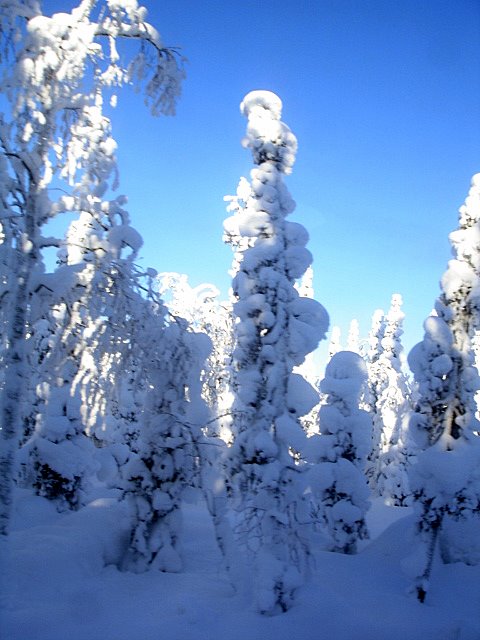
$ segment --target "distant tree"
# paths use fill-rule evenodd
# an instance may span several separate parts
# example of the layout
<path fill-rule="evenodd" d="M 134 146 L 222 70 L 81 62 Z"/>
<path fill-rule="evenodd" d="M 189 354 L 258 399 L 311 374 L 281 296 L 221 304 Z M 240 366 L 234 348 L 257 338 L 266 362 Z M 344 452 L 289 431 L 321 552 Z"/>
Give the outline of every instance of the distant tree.
<path fill-rule="evenodd" d="M 52 288 L 58 298 L 58 288 L 69 286 L 65 271 L 45 283 L 42 255 L 44 248 L 59 245 L 58 240 L 42 236 L 42 230 L 47 222 L 61 213 L 72 212 L 87 216 L 109 229 L 122 203 L 121 199 L 105 200 L 107 189 L 115 186 L 115 143 L 111 135 L 109 120 L 102 113 L 105 98 L 109 95 L 113 105 L 115 88 L 131 82 L 144 87 L 146 99 L 153 113 L 172 113 L 183 73 L 175 52 L 164 47 L 155 29 L 145 21 L 146 11 L 135 2 L 82 0 L 71 13 L 58 13 L 49 18 L 41 14 L 39 2 L 0 2 L 1 51 L 5 62 L 1 87 L 10 104 L 10 112 L 0 117 L 0 162 L 3 216 L 2 223 L 2 265 L 8 268 L 15 263 L 15 274 L 2 274 L 3 292 L 1 325 L 4 331 L 4 363 L 7 371 L 3 391 L 0 466 L 0 533 L 7 533 L 10 507 L 14 457 L 21 428 L 25 382 L 29 376 L 25 350 L 26 331 L 42 314 L 38 307 L 40 299 L 36 294 L 42 286 Z M 116 44 L 125 37 L 140 44 L 139 52 L 127 67 L 121 64 Z M 53 201 L 54 187 L 63 194 Z"/>
<path fill-rule="evenodd" d="M 361 354 L 360 335 L 360 330 L 358 320 L 352 319 L 349 327 L 349 331 L 347 341 L 347 350 L 356 353 Z"/>
<path fill-rule="evenodd" d="M 403 370 L 403 347 L 401 342 L 404 314 L 401 308 L 403 302 L 400 294 L 393 294 L 390 308 L 385 318 L 385 329 L 381 345 L 382 351 L 379 361 L 383 367 L 384 384 L 377 401 L 376 412 L 381 414 L 383 425 L 376 483 L 379 493 L 398 506 L 407 504 L 410 499 L 410 491 L 408 485 L 408 468 L 415 454 L 415 449 L 408 432 L 408 422 L 413 406 L 412 394 L 409 382 Z"/>
<path fill-rule="evenodd" d="M 234 440 L 227 462 L 243 541 L 253 555 L 256 570 L 257 604 L 261 612 L 271 614 L 289 609 L 309 552 L 307 538 L 302 533 L 305 503 L 302 482 L 302 466 L 296 463 L 296 452 L 302 455 L 306 440 L 298 418 L 311 409 L 316 400 L 316 393 L 301 376 L 291 373 L 317 345 L 328 327 L 327 314 L 321 305 L 312 299 L 300 297 L 294 285 L 311 263 L 311 254 L 305 247 L 309 236 L 300 224 L 285 221 L 286 216 L 294 210 L 294 204 L 283 182 L 283 175 L 291 172 L 297 146 L 296 138 L 280 119 L 282 105 L 278 96 L 266 91 L 254 91 L 245 96 L 240 109 L 248 119 L 247 134 L 243 144 L 251 150 L 255 164 L 250 183 L 242 180 L 237 196 L 231 199 L 229 210 L 235 214 L 225 221 L 225 236 L 236 252 L 233 278 L 235 348 L 233 352 Z"/>
<path fill-rule="evenodd" d="M 425 543 L 425 569 L 416 584 L 417 597 L 422 603 L 425 598 L 437 540 L 440 538 L 443 561 L 461 560 L 472 564 L 480 561 L 478 534 L 480 523 L 480 451 L 479 424 L 475 416 L 476 409 L 474 398 L 480 384 L 471 347 L 472 338 L 479 326 L 480 290 L 480 259 L 478 249 L 478 237 L 480 226 L 480 173 L 473 177 L 470 191 L 464 205 L 460 208 L 459 229 L 450 234 L 454 258 L 450 261 L 441 281 L 441 293 L 435 304 L 435 314 L 424 322 L 425 338 L 411 350 L 408 360 L 418 385 L 419 398 L 410 422 L 410 428 L 420 447 L 425 449 L 418 457 L 417 463 L 411 467 L 410 482 L 418 513 L 417 527 Z"/>
<path fill-rule="evenodd" d="M 385 333 L 385 324 L 386 320 L 384 311 L 381 309 L 376 309 L 372 316 L 371 327 L 368 337 L 368 341 L 367 362 L 376 362 L 382 352 L 382 348 L 381 344 Z"/>
<path fill-rule="evenodd" d="M 383 422 L 382 417 L 377 411 L 377 405 L 381 392 L 383 375 L 383 368 L 381 358 L 383 352 L 382 343 L 385 332 L 385 312 L 381 309 L 377 309 L 372 316 L 372 320 L 371 327 L 368 338 L 368 348 L 365 359 L 367 364 L 368 378 L 367 388 L 364 397 L 364 408 L 371 412 L 372 416 L 372 438 L 371 447 L 367 457 L 366 472 L 369 483 L 372 488 L 376 488 L 377 472 L 376 468 L 381 452 L 381 441 L 383 429 Z"/>
<path fill-rule="evenodd" d="M 329 347 L 328 352 L 328 361 L 338 352 L 342 350 L 341 343 L 341 332 L 339 326 L 333 326 L 331 330 Z"/>
<path fill-rule="evenodd" d="M 399 294 L 393 294 L 390 308 L 386 316 L 380 311 L 375 312 L 372 321 L 372 329 L 370 335 L 370 349 L 367 355 L 369 390 L 369 402 L 373 420 L 372 447 L 368 457 L 367 474 L 372 489 L 391 500 L 397 505 L 404 504 L 409 495 L 406 468 L 413 453 L 406 426 L 412 406 L 411 401 L 411 394 L 407 378 L 403 371 L 401 361 L 403 349 L 401 342 L 404 314 L 401 309 L 402 299 Z"/>
<path fill-rule="evenodd" d="M 309 473 L 311 490 L 318 501 L 318 513 L 330 540 L 329 547 L 332 551 L 351 554 L 356 552 L 358 541 L 369 537 L 365 517 L 369 504 L 369 491 L 365 474 L 365 465 L 371 437 L 371 417 L 369 413 L 359 408 L 360 397 L 367 380 L 367 371 L 363 359 L 357 354 L 347 351 L 342 351 L 334 355 L 327 366 L 324 378 L 321 383 L 321 389 L 325 399 L 319 413 L 321 435 L 316 436 L 315 449 L 315 458 L 318 463 Z"/>

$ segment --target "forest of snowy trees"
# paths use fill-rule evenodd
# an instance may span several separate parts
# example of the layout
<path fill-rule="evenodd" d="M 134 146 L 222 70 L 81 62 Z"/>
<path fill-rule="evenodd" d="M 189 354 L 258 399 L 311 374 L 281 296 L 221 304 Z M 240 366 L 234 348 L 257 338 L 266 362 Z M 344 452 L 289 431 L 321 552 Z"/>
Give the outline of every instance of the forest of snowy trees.
<path fill-rule="evenodd" d="M 153 115 L 173 115 L 185 74 L 178 51 L 167 48 L 135 0 L 81 0 L 73 12 L 44 16 L 38 0 L 0 0 L 3 113 L 0 117 L 0 275 L 1 369 L 0 532 L 7 548 L 16 490 L 26 490 L 52 502 L 60 514 L 82 510 L 103 491 L 125 505 L 129 533 L 116 564 L 121 572 L 182 572 L 182 504 L 193 494 L 206 503 L 228 578 L 235 589 L 250 591 L 257 611 L 270 615 L 289 610 L 310 575 L 314 544 L 337 554 L 356 554 L 359 542 L 369 538 L 366 516 L 372 499 L 380 497 L 390 506 L 414 507 L 418 561 L 411 597 L 427 601 L 434 555 L 439 552 L 444 563 L 480 564 L 480 425 L 478 420 L 480 341 L 480 174 L 475 175 L 450 240 L 452 252 L 432 314 L 424 321 L 424 339 L 405 357 L 402 346 L 402 297 L 394 293 L 389 311 L 374 311 L 369 336 L 362 341 L 354 321 L 344 350 L 338 330 L 329 326 L 328 312 L 313 298 L 312 261 L 306 228 L 290 219 L 296 208 L 285 183 L 295 161 L 298 140 L 282 119 L 282 100 L 270 91 L 252 91 L 240 102 L 247 129 L 242 145 L 251 153 L 252 169 L 228 201 L 223 239 L 233 250 L 231 298 L 223 302 L 214 284 L 191 288 L 187 276 L 139 267 L 138 257 L 143 243 L 117 190 L 116 144 L 105 104 L 113 107 L 122 85 L 135 84 Z M 310 355 L 332 330 L 325 375 L 317 373 Z M 68 230 L 64 237 L 50 236 L 50 220 L 68 216 Z M 139 45 L 126 65 L 117 50 L 126 39 Z M 44 256 L 54 247 L 57 262 L 52 267 Z"/>

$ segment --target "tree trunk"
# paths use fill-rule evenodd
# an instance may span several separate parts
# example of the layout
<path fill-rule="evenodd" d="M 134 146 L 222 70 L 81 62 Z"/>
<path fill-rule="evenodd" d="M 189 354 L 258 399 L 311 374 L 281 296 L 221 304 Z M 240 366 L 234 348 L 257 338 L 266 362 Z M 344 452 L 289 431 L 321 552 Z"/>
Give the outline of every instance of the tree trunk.
<path fill-rule="evenodd" d="M 0 535 L 4 536 L 8 535 L 15 472 L 14 463 L 20 435 L 22 415 L 21 407 L 25 392 L 25 381 L 27 375 L 25 357 L 25 339 L 31 275 L 35 265 L 38 251 L 36 241 L 35 208 L 34 204 L 36 193 L 30 195 L 30 207 L 27 202 L 24 237 L 17 239 L 18 244 L 15 250 L 17 260 L 16 268 L 18 273 L 12 297 L 10 320 L 7 324 L 7 348 L 5 362 L 5 385 L 2 396 L 1 410 L 0 469 Z"/>

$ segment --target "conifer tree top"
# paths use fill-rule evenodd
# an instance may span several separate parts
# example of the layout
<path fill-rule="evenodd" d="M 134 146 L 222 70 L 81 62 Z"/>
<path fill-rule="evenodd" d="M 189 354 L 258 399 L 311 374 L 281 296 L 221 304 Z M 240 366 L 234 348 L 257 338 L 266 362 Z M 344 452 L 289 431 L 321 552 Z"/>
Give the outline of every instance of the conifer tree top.
<path fill-rule="evenodd" d="M 243 146 L 251 149 L 255 164 L 261 164 L 269 161 L 274 163 L 279 171 L 289 174 L 294 163 L 297 149 L 297 139 L 286 124 L 281 121 L 282 103 L 279 97 L 269 91 L 256 90 L 249 93 L 245 96 L 240 106 L 241 113 L 248 118 L 248 122 L 246 136 L 242 141 Z"/>

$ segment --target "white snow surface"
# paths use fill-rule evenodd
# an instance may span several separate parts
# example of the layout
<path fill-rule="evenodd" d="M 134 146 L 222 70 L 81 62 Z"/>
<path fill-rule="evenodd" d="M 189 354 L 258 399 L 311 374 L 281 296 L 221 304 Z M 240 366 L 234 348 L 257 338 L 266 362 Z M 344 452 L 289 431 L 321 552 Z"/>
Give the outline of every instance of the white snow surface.
<path fill-rule="evenodd" d="M 0 618 L 0 637 L 4 640 L 221 640 L 319 640 L 478 640 L 480 636 L 480 568 L 459 563 L 445 565 L 437 558 L 434 564 L 427 602 L 422 605 L 410 594 L 412 559 L 414 521 L 409 509 L 385 506 L 381 500 L 375 500 L 368 516 L 371 539 L 362 543 L 360 553 L 351 556 L 323 551 L 320 542 L 315 550 L 315 563 L 309 581 L 299 589 L 295 604 L 287 613 L 270 617 L 257 614 L 249 593 L 235 593 L 223 569 L 207 509 L 200 498 L 183 507 L 185 524 L 182 540 L 184 567 L 181 573 L 164 573 L 154 570 L 141 574 L 121 572 L 114 566 L 126 545 L 126 511 L 114 500 L 98 499 L 78 512 L 59 515 L 46 500 L 21 490 L 17 495 L 14 524 L 7 549 L 7 566 L 4 574 L 4 609 Z"/>

